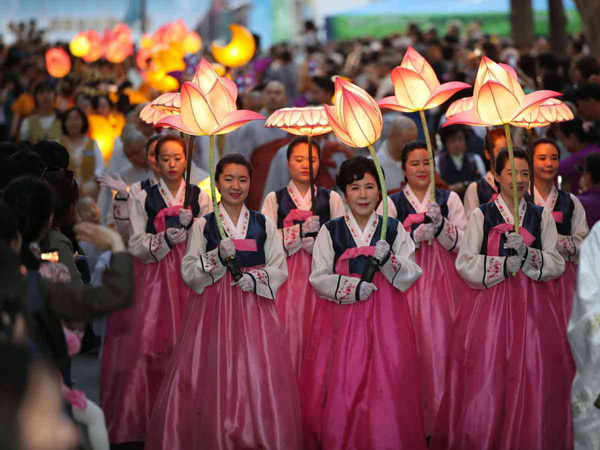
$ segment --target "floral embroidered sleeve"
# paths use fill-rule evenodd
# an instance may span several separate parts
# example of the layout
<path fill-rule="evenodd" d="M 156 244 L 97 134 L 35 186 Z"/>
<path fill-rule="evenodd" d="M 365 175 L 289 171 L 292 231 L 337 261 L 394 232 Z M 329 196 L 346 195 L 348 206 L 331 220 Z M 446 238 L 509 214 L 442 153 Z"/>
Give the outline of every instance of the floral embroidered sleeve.
<path fill-rule="evenodd" d="M 463 235 L 466 224 L 465 211 L 462 203 L 459 197 L 456 193 L 452 192 L 448 200 L 448 206 L 449 212 L 447 218 L 444 218 L 442 226 L 436 236 L 437 239 L 440 244 L 449 251 L 458 252 L 459 243 Z"/>
<path fill-rule="evenodd" d="M 396 288 L 404 292 L 418 279 L 422 272 L 421 268 L 414 261 L 415 244 L 410 236 L 405 230 L 402 224 L 399 222 L 396 240 L 394 242 L 389 256 L 381 268 L 381 271 L 388 281 Z"/>
<path fill-rule="evenodd" d="M 265 253 L 266 263 L 264 267 L 259 269 L 253 269 L 247 272 L 253 279 L 255 283 L 255 287 L 254 292 L 259 296 L 274 300 L 276 299 L 277 289 L 287 280 L 288 275 L 286 259 L 281 241 L 278 235 L 275 223 L 267 217 L 266 224 L 267 239 L 265 243 Z"/>
<path fill-rule="evenodd" d="M 129 233 L 130 223 L 130 212 L 133 208 L 134 200 L 141 190 L 141 184 L 140 182 L 131 185 L 128 195 L 124 199 L 117 194 L 113 200 L 113 217 L 115 221 L 116 229 L 127 243 L 130 237 Z"/>
<path fill-rule="evenodd" d="M 460 247 L 455 266 L 458 273 L 473 289 L 486 289 L 499 283 L 507 277 L 504 269 L 506 257 L 481 255 L 480 250 L 483 238 L 483 223 L 484 219 L 483 214 L 479 208 L 476 208 L 471 215 L 468 222 L 465 233 L 460 243 Z"/>
<path fill-rule="evenodd" d="M 563 258 L 570 262 L 577 263 L 579 258 L 579 254 L 582 243 L 589 233 L 589 228 L 586 219 L 586 214 L 579 199 L 571 194 L 570 197 L 574 204 L 573 217 L 571 223 L 571 236 L 558 235 L 558 250 Z"/>
<path fill-rule="evenodd" d="M 557 247 L 558 236 L 554 220 L 550 212 L 544 210 L 542 214 L 541 234 L 542 246 L 541 250 L 528 247 L 526 256 L 522 268 L 523 273 L 529 277 L 537 281 L 545 281 L 557 278 L 565 271 L 565 262 L 558 252 Z"/>
<path fill-rule="evenodd" d="M 171 249 L 164 232 L 156 234 L 146 232 L 148 217 L 144 207 L 146 199 L 146 191 L 142 191 L 134 198 L 133 207 L 130 213 L 130 225 L 129 232 L 130 236 L 129 243 L 129 252 L 144 263 L 152 263 L 160 261 L 169 253 Z"/>
<path fill-rule="evenodd" d="M 181 270 L 182 278 L 191 289 L 200 294 L 206 287 L 220 279 L 225 275 L 226 269 L 222 263 L 218 253 L 218 247 L 206 253 L 206 244 L 204 238 L 204 228 L 207 222 L 203 217 L 194 221 L 191 230 L 186 253 L 181 262 Z"/>
<path fill-rule="evenodd" d="M 334 273 L 334 253 L 330 233 L 326 227 L 321 227 L 316 239 L 313 251 L 312 269 L 309 281 L 318 294 L 322 297 L 341 304 L 350 304 L 358 301 L 357 294 L 357 289 L 361 279 L 341 275 Z"/>
<path fill-rule="evenodd" d="M 277 234 L 283 243 L 283 247 L 287 256 L 291 256 L 302 248 L 300 225 L 296 225 L 284 228 L 277 230 Z M 275 192 L 270 192 L 265 198 L 261 212 L 264 215 L 275 223 L 277 223 L 278 206 Z"/>

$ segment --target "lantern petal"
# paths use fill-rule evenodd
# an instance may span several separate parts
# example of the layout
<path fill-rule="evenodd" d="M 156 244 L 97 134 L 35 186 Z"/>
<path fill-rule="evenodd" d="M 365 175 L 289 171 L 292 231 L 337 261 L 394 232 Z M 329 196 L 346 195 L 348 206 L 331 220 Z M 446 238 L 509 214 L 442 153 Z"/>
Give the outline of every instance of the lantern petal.
<path fill-rule="evenodd" d="M 187 82 L 182 86 L 181 93 L 181 102 L 180 113 L 184 125 L 191 130 L 196 131 L 190 134 L 200 135 L 205 134 L 209 135 L 218 128 L 219 123 L 215 114 L 197 85 L 191 82 Z"/>
<path fill-rule="evenodd" d="M 479 117 L 474 109 L 471 109 L 457 113 L 446 120 L 446 121 L 443 125 L 443 127 L 459 124 L 469 125 L 470 126 L 489 126 L 490 124 L 483 122 Z"/>
<path fill-rule="evenodd" d="M 470 88 L 470 85 L 460 82 L 449 82 L 438 86 L 432 93 L 430 97 L 425 104 L 424 109 L 430 109 L 438 106 L 442 104 L 448 100 L 453 95 L 463 89 Z"/>
<path fill-rule="evenodd" d="M 183 123 L 181 115 L 170 115 L 172 116 L 167 116 L 158 121 L 155 125 L 155 127 L 159 127 L 172 128 L 187 134 L 194 135 L 202 135 L 205 134 L 196 129 L 190 129 Z"/>
<path fill-rule="evenodd" d="M 378 101 L 378 107 L 383 108 L 390 109 L 401 112 L 413 112 L 415 109 L 405 107 L 398 104 L 395 96 L 391 96 L 389 97 L 385 97 Z"/>
<path fill-rule="evenodd" d="M 517 121 L 521 119 L 526 115 L 538 107 L 542 103 L 548 99 L 558 97 L 564 95 L 558 92 L 547 90 L 539 90 L 526 95 L 522 104 L 520 108 L 514 115 L 513 120 Z"/>
<path fill-rule="evenodd" d="M 198 65 L 192 81 L 195 84 L 200 87 L 200 91 L 204 94 L 208 93 L 212 88 L 217 81 L 218 77 L 211 65 L 206 59 L 202 58 Z"/>
<path fill-rule="evenodd" d="M 239 128 L 245 124 L 250 121 L 257 120 L 264 120 L 264 117 L 262 115 L 250 110 L 236 110 L 228 114 L 218 127 L 212 134 L 225 134 L 235 130 Z"/>
<path fill-rule="evenodd" d="M 350 92 L 344 92 L 344 100 L 345 104 L 344 113 L 344 121 L 345 129 L 348 134 L 357 147 L 365 147 L 376 142 L 381 133 L 382 123 L 381 111 L 376 107 L 374 108 L 361 97 L 352 95 Z"/>
<path fill-rule="evenodd" d="M 493 81 L 489 81 L 480 88 L 478 99 L 474 103 L 477 114 L 482 121 L 492 125 L 500 125 L 508 123 L 512 120 L 521 106 L 519 101 L 515 95 L 505 86 L 499 83 Z"/>
<path fill-rule="evenodd" d="M 326 114 L 328 118 L 330 124 L 334 133 L 341 141 L 347 145 L 352 147 L 356 147 L 352 140 L 346 131 L 342 126 L 337 119 L 335 114 L 335 110 L 332 106 L 328 105 L 324 105 Z"/>
<path fill-rule="evenodd" d="M 518 76 L 515 70 L 512 66 L 502 63 L 497 64 L 502 68 L 509 73 L 514 80 L 518 80 Z"/>
<path fill-rule="evenodd" d="M 235 105 L 237 98 L 238 94 L 238 90 L 236 84 L 231 80 L 225 77 L 219 77 L 219 81 L 223 84 L 229 95 L 233 104 Z"/>
<path fill-rule="evenodd" d="M 445 114 L 447 119 L 453 116 L 458 113 L 469 110 L 473 109 L 473 97 L 466 97 L 457 100 L 450 104 Z"/>
<path fill-rule="evenodd" d="M 417 73 L 411 70 L 400 67 L 396 67 L 391 73 L 391 77 L 394 88 L 397 104 L 415 111 L 424 109 L 425 105 L 430 97 L 432 93 L 424 79 Z"/>
<path fill-rule="evenodd" d="M 486 57 L 483 57 L 480 64 L 474 85 L 474 95 L 475 103 L 477 103 L 477 97 L 482 86 L 489 81 L 494 81 L 504 86 L 512 92 L 518 99 L 521 103 L 524 94 L 517 80 L 506 70 L 498 64 Z"/>
<path fill-rule="evenodd" d="M 409 46 L 399 67 L 414 71 L 421 77 L 428 87 L 429 91 L 431 92 L 438 87 L 440 83 L 435 72 L 431 66 L 423 56 L 411 47 Z"/>
<path fill-rule="evenodd" d="M 222 80 L 218 80 L 213 86 L 211 90 L 204 95 L 205 98 L 214 113 L 218 123 L 221 123 L 229 113 L 236 110 L 236 104 L 233 102 L 229 92 L 221 81 Z"/>

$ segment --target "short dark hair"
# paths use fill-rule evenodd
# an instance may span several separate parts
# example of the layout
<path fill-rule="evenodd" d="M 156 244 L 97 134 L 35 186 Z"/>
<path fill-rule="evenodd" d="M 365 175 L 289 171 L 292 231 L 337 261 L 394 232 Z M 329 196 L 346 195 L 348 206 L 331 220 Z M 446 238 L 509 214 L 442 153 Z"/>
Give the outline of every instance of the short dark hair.
<path fill-rule="evenodd" d="M 36 153 L 31 150 L 22 149 L 10 156 L 11 161 L 15 162 L 19 166 L 18 175 L 33 175 L 39 177 L 42 175 L 46 168 L 44 160 Z"/>
<path fill-rule="evenodd" d="M 320 88 L 331 93 L 333 95 L 335 91 L 335 84 L 331 78 L 330 77 L 320 76 L 314 76 L 311 78 L 311 82 Z"/>
<path fill-rule="evenodd" d="M 7 205 L 12 208 L 17 219 L 22 237 L 24 246 L 37 240 L 46 226 L 54 211 L 54 196 L 51 186 L 45 181 L 41 180 L 37 177 L 29 176 L 21 176 L 11 181 L 5 189 L 3 198 Z"/>
<path fill-rule="evenodd" d="M 39 155 L 44 162 L 47 168 L 55 168 L 68 169 L 70 158 L 68 150 L 61 144 L 55 141 L 40 141 L 33 146 L 32 151 Z"/>
<path fill-rule="evenodd" d="M 419 140 L 410 141 L 403 146 L 401 156 L 401 166 L 403 170 L 405 170 L 409 154 L 415 150 L 419 149 L 423 149 L 427 150 L 427 145 L 425 141 Z M 435 151 L 434 154 L 435 156 Z"/>
<path fill-rule="evenodd" d="M 581 57 L 577 59 L 575 63 L 575 67 L 580 71 L 582 75 L 584 80 L 588 80 L 591 75 L 600 75 L 600 63 L 596 57 L 592 55 L 587 55 Z"/>
<path fill-rule="evenodd" d="M 584 127 L 584 121 L 580 116 L 575 116 L 573 120 L 562 122 L 558 124 L 560 131 L 568 137 L 574 133 L 580 142 L 587 142 L 589 143 L 598 141 L 598 134 L 593 126 Z"/>
<path fill-rule="evenodd" d="M 495 161 L 495 169 L 497 174 L 500 174 L 504 169 L 506 165 L 509 160 L 509 152 L 507 148 L 503 148 L 499 153 Z M 516 147 L 513 149 L 514 159 L 523 159 L 527 161 L 529 166 L 530 174 L 532 171 L 532 164 L 530 156 L 528 152 L 520 148 Z"/>
<path fill-rule="evenodd" d="M 215 171 L 215 181 L 217 181 L 224 170 L 226 166 L 232 164 L 245 166 L 247 168 L 250 178 L 252 178 L 252 165 L 249 159 L 245 156 L 241 154 L 237 153 L 231 153 L 222 157 L 217 164 Z"/>
<path fill-rule="evenodd" d="M 356 156 L 345 161 L 341 164 L 337 174 L 336 175 L 336 183 L 339 189 L 345 194 L 346 192 L 347 185 L 351 184 L 355 181 L 363 179 L 366 173 L 371 174 L 375 179 L 379 190 L 381 190 L 381 186 L 374 161 L 372 159 L 361 156 Z"/>
<path fill-rule="evenodd" d="M 445 147 L 448 139 L 458 134 L 458 133 L 462 133 L 466 141 L 467 138 L 467 131 L 465 127 L 461 125 L 453 125 L 446 127 L 441 127 L 438 132 L 442 143 Z"/>
<path fill-rule="evenodd" d="M 35 101 L 37 106 L 37 103 L 36 98 L 38 94 L 45 92 L 51 92 L 56 93 L 56 90 L 52 84 L 47 80 L 43 80 L 38 83 L 34 87 L 33 91 L 34 103 Z"/>
<path fill-rule="evenodd" d="M 600 153 L 595 152 L 587 155 L 585 161 L 586 162 L 585 171 L 590 174 L 595 185 L 596 184 L 600 183 Z"/>
<path fill-rule="evenodd" d="M 308 136 L 298 136 L 293 139 L 288 145 L 287 150 L 287 160 L 289 161 L 294 149 L 297 145 L 304 144 L 308 144 Z M 312 148 L 317 150 L 317 155 L 320 161 L 321 157 L 321 149 L 320 145 L 317 140 L 313 138 L 311 141 Z"/>
<path fill-rule="evenodd" d="M 158 160 L 160 149 L 166 142 L 175 142 L 179 143 L 182 147 L 185 155 L 187 158 L 187 147 L 185 141 L 181 138 L 177 136 L 173 135 L 166 135 L 160 137 L 157 141 L 155 148 L 155 153 L 157 161 Z M 146 151 L 148 151 L 148 144 L 146 144 Z"/>
<path fill-rule="evenodd" d="M 89 129 L 89 122 L 86 115 L 81 108 L 76 106 L 67 110 L 61 117 L 61 127 L 63 135 L 68 136 L 66 125 L 67 120 L 69 115 L 73 112 L 75 112 L 79 114 L 81 118 L 83 123 L 80 132 L 82 134 L 86 134 Z"/>
<path fill-rule="evenodd" d="M 70 171 L 61 170 L 45 171 L 44 178 L 51 186 L 54 191 L 54 222 L 57 226 L 61 227 L 73 225 L 71 215 L 72 207 L 76 204 L 79 199 L 79 188 L 77 182 L 73 178 L 74 174 Z"/>
<path fill-rule="evenodd" d="M 585 83 L 575 89 L 574 93 L 574 97 L 575 101 L 580 100 L 592 99 L 600 102 L 600 84 L 596 83 Z"/>
<path fill-rule="evenodd" d="M 157 134 L 152 136 L 146 141 L 145 148 L 146 154 L 148 154 L 150 148 L 152 144 L 152 143 L 156 142 L 162 138 L 163 136 L 159 134 Z"/>
<path fill-rule="evenodd" d="M 533 158 L 535 154 L 536 147 L 542 144 L 548 144 L 553 146 L 557 149 L 559 160 L 561 155 L 561 151 L 559 146 L 557 142 L 553 139 L 545 137 L 535 140 L 531 146 L 531 156 L 533 160 Z"/>

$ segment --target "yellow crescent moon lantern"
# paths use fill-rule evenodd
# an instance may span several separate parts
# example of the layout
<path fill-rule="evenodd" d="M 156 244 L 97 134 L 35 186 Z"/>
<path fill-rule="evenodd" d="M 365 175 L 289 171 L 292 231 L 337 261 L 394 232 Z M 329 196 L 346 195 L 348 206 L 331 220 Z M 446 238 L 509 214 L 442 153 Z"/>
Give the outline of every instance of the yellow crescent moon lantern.
<path fill-rule="evenodd" d="M 250 61 L 254 54 L 256 47 L 254 38 L 248 29 L 240 25 L 232 24 L 229 27 L 232 33 L 232 38 L 229 44 L 222 46 L 212 43 L 211 50 L 214 57 L 217 61 L 225 66 L 233 68 L 242 66 Z"/>

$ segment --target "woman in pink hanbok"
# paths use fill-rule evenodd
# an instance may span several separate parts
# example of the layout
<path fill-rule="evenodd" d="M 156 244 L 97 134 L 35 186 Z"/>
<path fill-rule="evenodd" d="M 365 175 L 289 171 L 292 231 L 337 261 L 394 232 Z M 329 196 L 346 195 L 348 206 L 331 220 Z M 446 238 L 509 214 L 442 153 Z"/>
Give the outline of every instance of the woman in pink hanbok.
<path fill-rule="evenodd" d="M 398 219 L 416 243 L 415 261 L 423 271 L 422 275 L 407 291 L 417 346 L 424 414 L 425 434 L 431 435 L 436 415 L 443 393 L 445 382 L 446 360 L 452 326 L 461 298 L 469 288 L 454 270 L 454 264 L 466 223 L 463 204 L 456 192 L 435 188 L 435 202 L 431 202 L 429 158 L 425 141 L 411 141 L 404 146 L 402 154 L 402 166 L 408 184 L 400 191 L 388 198 L 390 216 Z"/>
<path fill-rule="evenodd" d="M 312 204 L 309 173 L 308 141 L 307 137 L 297 137 L 288 146 L 287 153 L 288 167 L 291 180 L 287 187 L 267 195 L 263 204 L 262 213 L 276 223 L 281 235 L 287 258 L 288 272 L 293 275 L 279 289 L 277 297 L 276 307 L 287 338 L 294 368 L 298 376 L 312 322 L 312 318 L 317 299 L 315 292 L 307 280 L 311 272 L 312 251 L 317 233 L 321 225 L 332 219 L 343 216 L 345 212 L 342 199 L 336 192 L 321 188 L 315 188 L 314 205 Z M 313 173 L 319 172 L 320 149 L 317 143 L 313 141 Z"/>
<path fill-rule="evenodd" d="M 436 421 L 430 448 L 436 450 L 567 450 L 572 448 L 570 391 L 574 368 L 562 318 L 562 302 L 557 298 L 551 281 L 564 273 L 564 261 L 557 250 L 557 232 L 551 213 L 524 200 L 530 181 L 531 165 L 527 151 L 514 149 L 519 209 L 519 231 L 514 231 L 512 178 L 508 150 L 499 152 L 495 165 L 500 194 L 495 201 L 479 206 L 470 216 L 456 262 L 456 270 L 474 290 L 463 298 L 453 328 L 449 353 L 446 386 Z"/>
<path fill-rule="evenodd" d="M 580 201 L 573 194 L 557 189 L 554 183 L 558 172 L 560 157 L 560 151 L 555 141 L 546 138 L 536 140 L 532 146 L 532 152 L 534 175 L 534 197 L 536 205 L 543 207 L 551 213 L 555 221 L 558 234 L 557 249 L 565 261 L 566 266 L 564 274 L 554 281 L 558 296 L 561 300 L 563 305 L 563 318 L 566 331 L 571 313 L 576 283 L 579 252 L 582 243 L 589 232 L 585 211 Z"/>
<path fill-rule="evenodd" d="M 373 160 L 357 156 L 342 163 L 336 179 L 337 185 L 344 194 L 350 210 L 347 214 L 323 224 L 315 242 L 310 282 L 320 297 L 315 310 L 311 332 L 301 371 L 300 392 L 305 449 L 396 449 L 417 450 L 425 448 L 425 440 L 415 339 L 407 298 L 404 293 L 422 273 L 413 260 L 414 243 L 397 219 L 389 218 L 385 240 L 379 240 L 383 222 L 375 211 L 380 199 L 380 187 Z M 374 269 L 374 276 L 360 278 Z"/>
<path fill-rule="evenodd" d="M 239 154 L 228 154 L 217 163 L 215 178 L 222 198 L 218 210 L 227 238 L 221 239 L 214 213 L 195 221 L 181 267 L 183 279 L 192 290 L 185 325 L 172 358 L 152 416 L 146 449 L 211 450 L 263 449 L 282 450 L 296 450 L 301 448 L 301 429 L 297 384 L 283 330 L 275 307 L 276 292 L 288 277 L 284 251 L 275 223 L 261 214 L 247 209 L 244 203 L 250 188 L 251 166 L 247 158 Z"/>
<path fill-rule="evenodd" d="M 180 264 L 184 254 L 188 231 L 194 217 L 201 217 L 213 208 L 209 197 L 196 186 L 190 186 L 188 192 L 190 209 L 182 209 L 187 185 L 182 176 L 186 166 L 185 142 L 176 136 L 165 136 L 156 143 L 156 157 L 161 170 L 161 178 L 157 184 L 140 191 L 134 201 L 130 216 L 131 226 L 129 250 L 137 260 L 134 281 L 134 300 L 131 307 L 111 314 L 108 319 L 101 366 L 100 389 L 101 406 L 104 410 L 111 443 L 141 442 L 145 440 L 148 424 L 161 383 L 182 325 L 184 313 L 189 291 L 180 274 Z"/>

